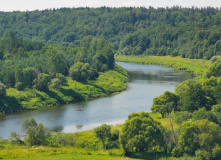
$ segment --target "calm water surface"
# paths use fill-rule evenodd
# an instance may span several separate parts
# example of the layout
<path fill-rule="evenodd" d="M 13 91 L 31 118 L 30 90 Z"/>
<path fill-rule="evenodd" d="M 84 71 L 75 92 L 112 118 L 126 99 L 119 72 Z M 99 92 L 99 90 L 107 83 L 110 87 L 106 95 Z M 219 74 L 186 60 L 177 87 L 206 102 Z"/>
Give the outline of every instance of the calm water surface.
<path fill-rule="evenodd" d="M 118 62 L 117 64 L 121 65 L 127 70 L 130 77 L 130 82 L 128 82 L 128 86 L 127 90 L 117 95 L 107 97 L 89 101 L 64 105 L 48 108 L 41 110 L 18 113 L 9 114 L 5 116 L 0 117 L 0 137 L 5 138 L 9 137 L 11 132 L 16 132 L 22 135 L 21 126 L 24 119 L 33 117 L 39 123 L 41 122 L 50 129 L 66 133 L 86 130 L 94 128 L 104 123 L 109 124 L 113 124 L 124 123 L 130 113 L 135 112 L 147 111 L 147 112 L 151 111 L 150 109 L 153 102 L 153 98 L 162 94 L 166 91 L 174 91 L 175 85 L 185 80 L 193 77 L 193 75 L 182 72 L 177 71 L 171 68 L 166 68 L 161 66 L 149 65 L 144 65 L 128 63 Z M 75 111 L 76 108 L 82 108 L 84 111 Z"/>

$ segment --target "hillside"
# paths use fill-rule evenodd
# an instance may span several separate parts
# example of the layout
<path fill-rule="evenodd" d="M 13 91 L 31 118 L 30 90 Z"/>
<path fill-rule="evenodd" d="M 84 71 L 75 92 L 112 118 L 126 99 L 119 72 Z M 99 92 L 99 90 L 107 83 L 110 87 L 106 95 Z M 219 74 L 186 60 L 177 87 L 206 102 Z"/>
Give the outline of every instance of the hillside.
<path fill-rule="evenodd" d="M 175 6 L 171 8 L 158 8 L 156 9 L 152 7 L 146 8 L 137 8 L 133 7 L 127 8 L 110 8 L 106 7 L 96 8 L 65 8 L 49 10 L 25 12 L 0 12 L 0 36 L 3 37 L 8 36 L 10 32 L 14 32 L 16 36 L 25 39 L 49 43 L 52 44 L 61 44 L 65 46 L 72 46 L 79 45 L 83 37 L 90 35 L 97 37 L 103 37 L 110 43 L 117 54 L 130 55 L 138 55 L 142 54 L 149 55 L 156 55 L 163 56 L 165 55 L 180 56 L 188 58 L 209 59 L 213 56 L 221 54 L 221 42 L 220 38 L 221 34 L 221 12 L 219 8 L 213 8 L 209 7 L 205 8 L 182 8 L 178 6 Z"/>

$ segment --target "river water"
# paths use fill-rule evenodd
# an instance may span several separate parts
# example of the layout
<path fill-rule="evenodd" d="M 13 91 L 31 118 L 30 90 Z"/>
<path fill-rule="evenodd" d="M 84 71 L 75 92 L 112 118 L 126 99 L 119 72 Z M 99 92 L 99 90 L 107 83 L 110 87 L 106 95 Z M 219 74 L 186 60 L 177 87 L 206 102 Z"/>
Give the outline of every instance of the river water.
<path fill-rule="evenodd" d="M 22 135 L 21 126 L 24 120 L 24 119 L 33 117 L 39 124 L 41 122 L 50 129 L 56 131 L 67 133 L 81 131 L 91 129 L 105 123 L 108 124 L 117 124 L 122 123 L 126 120 L 128 115 L 133 112 L 139 112 L 144 111 L 149 112 L 153 102 L 153 98 L 162 94 L 166 91 L 174 91 L 175 85 L 187 79 L 192 79 L 194 75 L 178 71 L 172 68 L 166 68 L 162 66 L 135 64 L 131 63 L 118 62 L 116 63 L 127 69 L 130 79 L 127 90 L 119 94 L 102 98 L 89 101 L 81 102 L 70 104 L 52 107 L 40 110 L 24 112 L 9 114 L 0 117 L 0 138 L 8 138 L 11 132 L 16 132 Z M 76 108 L 80 108 L 84 111 L 75 111 Z"/>

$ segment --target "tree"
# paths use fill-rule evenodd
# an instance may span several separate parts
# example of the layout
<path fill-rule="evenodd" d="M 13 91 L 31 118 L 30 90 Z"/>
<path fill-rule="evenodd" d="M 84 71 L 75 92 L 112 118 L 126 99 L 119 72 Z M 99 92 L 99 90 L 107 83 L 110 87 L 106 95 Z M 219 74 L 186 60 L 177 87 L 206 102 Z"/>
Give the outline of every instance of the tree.
<path fill-rule="evenodd" d="M 15 82 L 23 82 L 24 76 L 23 75 L 23 71 L 21 67 L 22 66 L 17 66 L 15 69 Z"/>
<path fill-rule="evenodd" d="M 60 73 L 64 75 L 66 75 L 67 71 L 67 67 L 65 59 L 64 54 L 61 53 L 57 51 L 53 51 L 55 50 L 53 49 L 48 50 L 51 52 L 49 53 L 50 55 L 48 63 L 48 69 L 50 74 L 48 74 L 53 76 L 51 77 L 55 77 L 56 73 Z"/>
<path fill-rule="evenodd" d="M 190 155 L 194 155 L 201 159 L 219 159 L 220 155 L 221 135 L 221 127 L 217 124 L 206 119 L 205 119 L 194 122 L 191 120 L 187 121 L 182 124 L 178 143 L 177 147 L 172 151 L 173 155 L 178 154 L 176 153 L 180 152 L 179 154 L 181 155 L 185 153 Z"/>
<path fill-rule="evenodd" d="M 46 92 L 47 90 L 48 92 L 48 88 L 50 80 L 50 79 L 49 75 L 42 73 L 41 72 L 38 76 L 38 78 L 33 81 L 34 85 L 33 87 L 38 90 Z"/>
<path fill-rule="evenodd" d="M 50 133 L 47 127 L 43 127 L 45 126 L 41 123 L 37 124 L 38 123 L 34 120 L 36 119 L 31 118 L 29 119 L 25 119 L 22 125 L 22 129 L 25 133 L 26 131 L 27 137 L 25 139 L 26 143 L 31 146 L 34 145 L 43 145 L 47 144 L 47 137 L 51 136 L 50 135 Z"/>
<path fill-rule="evenodd" d="M 129 115 L 127 120 L 126 121 L 123 125 L 122 131 L 120 134 L 120 142 L 122 143 L 124 151 L 126 152 L 126 154 L 134 152 L 156 152 L 158 147 L 159 148 L 164 148 L 164 140 L 162 132 L 163 129 L 161 125 L 157 122 L 152 119 L 147 112 L 142 112 L 138 113 L 133 113 Z"/>
<path fill-rule="evenodd" d="M 221 75 L 221 59 L 220 58 L 216 60 L 209 68 L 206 74 L 206 77 L 209 78 L 213 76 L 216 77 L 220 77 Z"/>
<path fill-rule="evenodd" d="M 67 81 L 65 77 L 65 76 L 60 73 L 56 73 L 56 78 L 58 78 L 61 82 L 62 85 L 64 85 Z"/>
<path fill-rule="evenodd" d="M 20 144 L 24 144 L 24 142 L 20 139 L 20 135 L 19 134 L 15 132 L 11 132 L 10 138 L 8 139 L 10 139 L 10 143 L 12 144 L 16 143 L 15 144 L 17 143 Z"/>
<path fill-rule="evenodd" d="M 212 63 L 216 62 L 221 56 L 214 56 L 210 59 L 211 63 Z"/>
<path fill-rule="evenodd" d="M 92 80 L 94 80 L 99 77 L 99 74 L 97 70 L 93 68 L 90 68 L 89 71 L 89 78 Z"/>
<path fill-rule="evenodd" d="M 200 83 L 196 82 L 197 83 L 193 83 L 189 84 L 188 88 L 184 94 L 183 93 L 182 105 L 181 110 L 184 111 L 194 111 L 199 109 L 200 108 L 205 107 L 209 110 L 211 106 L 207 105 L 207 99 L 204 91 Z"/>
<path fill-rule="evenodd" d="M 55 78 L 51 80 L 50 87 L 56 89 L 60 88 L 61 86 L 61 80 L 57 78 Z"/>
<path fill-rule="evenodd" d="M 195 122 L 196 120 L 209 119 L 207 120 L 214 122 L 215 123 L 219 122 L 217 120 L 217 118 L 214 113 L 215 112 L 210 111 L 206 111 L 206 109 L 204 108 L 202 108 L 197 111 L 193 112 L 192 117 L 192 118 Z"/>
<path fill-rule="evenodd" d="M 165 114 L 167 114 L 174 110 L 175 111 L 177 111 L 178 107 L 178 102 L 180 98 L 179 96 L 171 92 L 167 91 L 165 93 L 158 97 L 155 97 L 153 100 L 153 104 L 151 108 L 151 109 L 153 112 L 157 112 L 161 113 L 164 118 Z"/>
<path fill-rule="evenodd" d="M 111 126 L 110 126 L 106 124 L 102 124 L 102 125 L 94 129 L 95 133 L 95 136 L 101 140 L 103 145 L 103 148 L 106 149 L 106 147 L 105 143 L 111 136 Z"/>
<path fill-rule="evenodd" d="M 32 83 L 35 78 L 38 78 L 36 77 L 35 76 L 35 69 L 31 67 L 26 67 L 28 68 L 24 68 L 23 71 L 23 78 L 24 76 L 23 82 L 23 86 L 28 87 L 32 87 Z"/>
<path fill-rule="evenodd" d="M 6 95 L 6 86 L 2 83 L 0 81 L 0 98 L 4 98 Z"/>
<path fill-rule="evenodd" d="M 74 80 L 81 82 L 86 81 L 89 76 L 89 73 L 90 65 L 87 63 L 78 62 L 76 63 L 70 68 L 69 73 L 70 77 Z"/>

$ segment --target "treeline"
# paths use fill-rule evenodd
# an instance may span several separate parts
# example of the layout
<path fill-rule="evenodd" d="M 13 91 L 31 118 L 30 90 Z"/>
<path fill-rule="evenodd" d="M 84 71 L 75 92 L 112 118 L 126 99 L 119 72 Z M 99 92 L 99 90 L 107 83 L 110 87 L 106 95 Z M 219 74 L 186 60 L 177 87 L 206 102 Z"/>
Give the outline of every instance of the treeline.
<path fill-rule="evenodd" d="M 97 38 L 90 36 L 83 38 L 79 46 L 71 47 L 62 46 L 57 44 L 49 45 L 39 42 L 34 42 L 25 40 L 18 38 L 11 32 L 9 37 L 0 38 L 0 51 L 1 55 L 0 64 L 0 96 L 1 112 L 5 112 L 14 111 L 4 105 L 12 100 L 7 99 L 9 98 L 6 93 L 6 89 L 14 88 L 20 91 L 23 91 L 27 89 L 35 89 L 44 92 L 48 92 L 49 88 L 54 89 L 59 89 L 67 83 L 67 77 L 71 77 L 71 79 L 83 83 L 87 83 L 88 80 L 95 80 L 99 75 L 99 73 L 113 69 L 115 66 L 114 55 L 111 45 L 103 38 Z"/>
<path fill-rule="evenodd" d="M 178 157 L 186 154 L 191 156 L 195 156 L 200 159 L 217 160 L 221 158 L 221 133 L 220 135 L 221 127 L 221 99 L 220 94 L 221 86 L 221 74 L 220 69 L 221 63 L 221 59 L 217 59 L 211 66 L 203 77 L 185 81 L 176 86 L 175 93 L 169 92 L 167 91 L 163 94 L 158 97 L 154 98 L 152 107 L 151 108 L 152 112 L 156 113 L 160 113 L 162 116 L 170 119 L 170 125 L 171 129 L 167 128 L 167 135 L 164 143 L 167 147 L 167 151 L 173 155 Z M 173 124 L 177 124 L 180 128 L 175 129 Z"/>
<path fill-rule="evenodd" d="M 176 6 L 169 8 L 158 8 L 156 9 L 152 7 L 146 8 L 142 7 L 138 8 L 133 7 L 127 8 L 110 8 L 106 7 L 96 8 L 66 8 L 45 10 L 41 11 L 21 12 L 17 11 L 11 12 L 0 12 L 0 36 L 4 37 L 9 35 L 11 31 L 15 32 L 16 36 L 26 39 L 55 44 L 59 43 L 65 46 L 72 46 L 79 45 L 83 37 L 90 35 L 98 37 L 102 36 L 110 42 L 116 54 L 131 55 L 138 55 L 142 54 L 149 55 L 156 55 L 163 56 L 165 55 L 180 56 L 188 58 L 197 58 L 210 59 L 212 56 L 221 54 L 221 28 L 221 12 L 219 8 L 213 8 L 209 7 L 205 8 L 182 8 L 178 6 Z"/>

